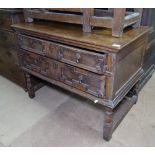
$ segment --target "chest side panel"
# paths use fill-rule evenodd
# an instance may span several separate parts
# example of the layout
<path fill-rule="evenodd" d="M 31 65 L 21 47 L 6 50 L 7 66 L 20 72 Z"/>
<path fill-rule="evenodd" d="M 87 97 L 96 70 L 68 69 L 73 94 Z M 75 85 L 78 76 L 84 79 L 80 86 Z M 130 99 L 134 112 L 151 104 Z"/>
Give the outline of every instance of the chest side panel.
<path fill-rule="evenodd" d="M 117 57 L 117 63 L 115 68 L 114 83 L 113 97 L 122 92 L 128 89 L 129 90 L 138 80 L 142 73 L 142 68 L 143 58 L 146 47 L 146 40 L 147 36 L 145 35 L 143 35 L 143 36 L 139 38 L 132 43 L 127 47 L 123 49 L 122 53 L 120 52 L 119 56 L 118 54 Z M 122 54 L 124 53 L 126 53 L 127 54 Z"/>

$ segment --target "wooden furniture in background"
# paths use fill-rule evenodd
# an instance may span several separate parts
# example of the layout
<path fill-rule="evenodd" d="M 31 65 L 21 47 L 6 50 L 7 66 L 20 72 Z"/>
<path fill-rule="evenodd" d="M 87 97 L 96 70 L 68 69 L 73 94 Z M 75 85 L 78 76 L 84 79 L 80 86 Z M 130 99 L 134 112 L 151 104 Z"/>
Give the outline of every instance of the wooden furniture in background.
<path fill-rule="evenodd" d="M 138 90 L 139 91 L 141 90 L 150 78 L 154 72 L 155 70 L 155 19 L 154 21 L 155 17 L 155 9 L 149 8 L 150 9 L 146 8 L 145 8 L 144 7 L 143 12 L 142 18 L 141 25 L 151 27 L 151 32 L 150 30 L 147 43 L 147 47 L 145 51 L 143 63 L 143 67 L 144 73 L 139 83 Z"/>
<path fill-rule="evenodd" d="M 83 27 L 83 31 L 86 32 L 91 32 L 92 28 L 94 27 L 98 27 L 111 28 L 112 30 L 112 36 L 118 37 L 122 36 L 123 30 L 125 28 L 131 25 L 133 25 L 137 28 L 140 24 L 142 12 L 143 9 L 134 9 L 134 11 L 130 12 L 125 9 L 126 8 L 108 9 L 109 10 L 104 9 L 84 8 L 56 8 L 38 9 L 30 8 L 28 9 L 24 9 L 25 21 L 28 22 L 33 22 L 33 19 L 39 19 L 52 20 L 62 22 L 72 23 L 77 24 L 81 24 Z"/>
<path fill-rule="evenodd" d="M 16 36 L 11 26 L 13 24 L 19 23 L 24 21 L 23 12 L 22 14 L 22 9 L 0 9 L 0 75 L 2 75 L 12 81 L 18 84 L 24 88 L 25 90 L 26 88 L 26 84 L 25 77 L 22 70 L 20 69 L 18 61 L 17 50 L 17 43 Z"/>
<path fill-rule="evenodd" d="M 80 95 L 104 106 L 106 117 L 104 125 L 104 139 L 110 140 L 112 133 L 124 115 L 129 109 L 130 106 L 125 105 L 124 110 L 119 111 L 119 105 L 120 103 L 138 81 L 142 74 L 142 65 L 143 55 L 146 47 L 147 37 L 149 29 L 146 27 L 141 27 L 127 30 L 120 39 L 111 36 L 111 31 L 107 30 L 95 30 L 91 33 L 83 33 L 80 26 L 77 25 L 65 24 L 50 22 L 49 24 L 45 23 L 26 23 L 13 25 L 13 27 L 17 33 L 18 38 L 20 63 L 21 67 L 26 73 L 27 83 L 29 96 L 32 98 L 36 95 L 31 80 L 32 75 L 40 78 L 46 81 L 61 87 L 72 92 Z M 134 103 L 137 98 L 134 93 L 130 93 L 131 99 L 133 95 Z"/>

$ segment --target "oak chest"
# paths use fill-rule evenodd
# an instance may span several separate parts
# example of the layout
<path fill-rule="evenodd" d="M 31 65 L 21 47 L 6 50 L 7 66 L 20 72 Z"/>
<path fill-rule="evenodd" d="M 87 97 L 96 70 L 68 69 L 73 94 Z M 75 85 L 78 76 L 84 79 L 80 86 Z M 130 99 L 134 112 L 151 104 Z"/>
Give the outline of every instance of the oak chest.
<path fill-rule="evenodd" d="M 13 24 L 19 23 L 23 21 L 23 17 L 22 10 L 18 9 L 0 9 L 0 74 L 23 87 L 26 88 L 25 76 L 24 75 L 19 66 L 17 54 L 17 43 L 16 36 L 11 26 Z"/>
<path fill-rule="evenodd" d="M 143 56 L 146 46 L 148 29 L 144 27 L 129 30 L 120 38 L 111 37 L 109 30 L 103 30 L 97 29 L 91 34 L 84 33 L 76 26 L 53 24 L 54 25 L 36 24 L 32 23 L 30 24 L 26 23 L 13 26 L 18 35 L 19 45 L 19 54 L 22 68 L 28 72 L 42 78 L 57 84 L 69 90 L 77 93 L 83 96 L 86 96 L 92 100 L 100 103 L 109 107 L 114 108 L 123 98 L 138 80 L 142 73 L 142 66 Z"/>
<path fill-rule="evenodd" d="M 19 45 L 19 58 L 21 67 L 26 73 L 27 82 L 29 97 L 34 98 L 35 94 L 31 80 L 32 75 L 40 78 L 46 81 L 61 87 L 65 89 L 89 99 L 96 103 L 102 104 L 103 106 L 107 107 L 105 124 L 104 137 L 106 140 L 110 140 L 112 132 L 120 121 L 124 114 L 124 111 L 122 114 L 118 113 L 119 118 L 115 124 L 113 121 L 113 111 L 128 93 L 141 77 L 143 73 L 142 65 L 143 57 L 146 47 L 148 33 L 149 29 L 146 27 L 141 27 L 133 29 L 129 29 L 125 31 L 122 37 L 118 38 L 112 37 L 110 30 L 97 28 L 93 29 L 92 33 L 85 33 L 81 31 L 81 27 L 76 25 L 53 23 L 41 23 L 26 23 L 13 25 L 13 27 L 16 31 Z"/>

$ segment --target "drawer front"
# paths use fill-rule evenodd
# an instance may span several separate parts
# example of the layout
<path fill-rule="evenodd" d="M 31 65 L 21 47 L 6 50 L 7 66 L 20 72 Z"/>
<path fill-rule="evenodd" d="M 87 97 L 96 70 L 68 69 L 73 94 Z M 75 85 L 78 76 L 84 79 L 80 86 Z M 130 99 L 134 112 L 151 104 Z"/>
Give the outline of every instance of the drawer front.
<path fill-rule="evenodd" d="M 17 43 L 16 36 L 13 32 L 3 31 L 5 30 L 0 30 L 0 46 L 2 46 L 8 48 L 17 48 Z"/>
<path fill-rule="evenodd" d="M 105 78 L 104 76 L 100 76 L 91 72 L 89 72 L 85 70 L 68 65 L 65 64 L 61 73 L 61 80 L 65 83 L 76 88 L 91 94 L 98 97 L 103 98 L 105 94 Z"/>
<path fill-rule="evenodd" d="M 54 79 L 72 87 L 76 88 L 80 90 L 88 93 L 101 98 L 104 98 L 105 94 L 105 77 L 96 74 L 70 65 L 63 63 L 57 61 L 49 58 L 46 58 L 37 54 L 34 53 L 24 52 L 22 50 L 21 55 L 21 65 L 26 68 L 30 70 L 41 74 L 48 77 L 49 78 Z"/>
<path fill-rule="evenodd" d="M 94 52 L 90 52 L 85 50 L 80 50 L 82 49 L 75 48 L 68 46 L 54 43 L 50 43 L 48 52 L 48 56 L 54 58 L 58 60 L 78 67 L 83 68 L 87 70 L 89 70 L 96 73 L 104 73 L 105 69 L 106 58 L 106 54 L 98 54 Z"/>
<path fill-rule="evenodd" d="M 20 55 L 20 64 L 26 68 L 38 73 L 40 73 L 45 76 L 49 76 L 49 63 L 47 59 L 39 55 L 34 54 L 32 53 L 22 52 L 22 55 Z"/>
<path fill-rule="evenodd" d="M 37 53 L 37 54 L 46 55 L 47 51 L 45 48 L 47 46 L 47 42 L 42 40 L 31 37 L 23 36 L 24 35 L 20 35 L 18 36 L 20 47 L 21 48 L 25 50 L 31 51 Z"/>
<path fill-rule="evenodd" d="M 12 20 L 11 21 L 11 16 L 9 15 L 0 14 L 0 29 L 4 29 L 11 30 Z"/>
<path fill-rule="evenodd" d="M 47 57 L 53 58 L 62 62 L 76 66 L 84 69 L 89 70 L 96 73 L 102 74 L 105 72 L 106 60 L 106 54 L 100 54 L 93 52 L 88 51 L 64 45 L 52 42 L 42 40 L 31 37 L 21 35 L 19 36 L 20 42 L 20 47 L 25 50 L 31 51 L 39 54 L 49 56 Z"/>

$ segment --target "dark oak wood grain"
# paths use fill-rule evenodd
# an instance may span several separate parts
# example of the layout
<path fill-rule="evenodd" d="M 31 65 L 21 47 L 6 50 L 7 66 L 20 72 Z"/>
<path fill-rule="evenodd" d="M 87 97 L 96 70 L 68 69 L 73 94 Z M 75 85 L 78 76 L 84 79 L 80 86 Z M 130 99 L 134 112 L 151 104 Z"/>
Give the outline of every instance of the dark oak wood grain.
<path fill-rule="evenodd" d="M 109 107 L 114 108 L 123 98 L 134 85 L 142 74 L 142 66 L 143 56 L 146 46 L 147 37 L 149 30 L 147 27 L 141 27 L 133 29 L 129 29 L 121 38 L 115 38 L 110 35 L 110 30 L 102 31 L 104 30 L 96 30 L 90 35 L 83 33 L 79 27 L 73 27 L 69 25 L 55 24 L 42 24 L 27 23 L 23 24 L 13 25 L 14 29 L 18 32 L 19 44 L 20 48 L 30 52 L 40 54 L 39 59 L 43 59 L 44 62 L 46 62 L 45 57 L 51 58 L 60 62 L 76 66 L 69 68 L 74 71 L 78 66 L 79 70 L 79 73 L 85 74 L 87 76 L 89 75 L 85 70 L 89 71 L 91 76 L 92 72 L 100 76 L 105 75 L 105 86 L 101 83 L 96 85 L 102 85 L 102 87 L 105 87 L 105 95 L 103 90 L 98 94 L 102 94 L 103 101 L 99 100 L 98 102 Z M 65 76 L 70 75 L 71 80 L 67 80 L 65 81 L 73 85 L 75 71 L 72 75 L 69 69 L 70 73 L 64 74 Z M 40 70 L 39 65 L 48 67 L 52 65 L 47 63 L 48 64 L 37 63 L 39 64 L 34 66 L 36 70 Z M 85 90 L 89 91 L 88 84 L 82 86 L 77 84 L 76 87 Z M 93 96 L 97 96 L 93 91 L 90 91 Z M 96 46 L 103 49 L 103 50 L 96 49 Z M 94 61 L 93 68 L 91 63 Z M 94 82 L 97 82 L 95 77 Z M 74 80 L 78 83 L 79 80 Z M 47 73 L 44 69 L 45 75 Z M 59 70 L 64 70 L 64 68 Z M 99 88 L 98 92 L 100 92 Z"/>
<path fill-rule="evenodd" d="M 143 74 L 142 63 L 143 65 L 143 58 L 147 44 L 147 40 L 150 29 L 143 26 L 132 29 L 133 28 L 126 29 L 120 38 L 112 37 L 111 34 L 111 30 L 97 28 L 93 29 L 92 33 L 84 33 L 81 28 L 81 26 L 67 24 L 63 24 L 55 22 L 40 22 L 17 24 L 13 25 L 18 37 L 19 51 L 20 66 L 26 73 L 29 96 L 32 98 L 36 95 L 32 81 L 32 77 L 34 76 L 72 92 L 91 100 L 95 103 L 99 103 L 105 107 L 105 115 L 103 136 L 105 140 L 110 140 L 113 132 L 125 115 L 136 101 L 137 97 L 135 86 Z"/>

